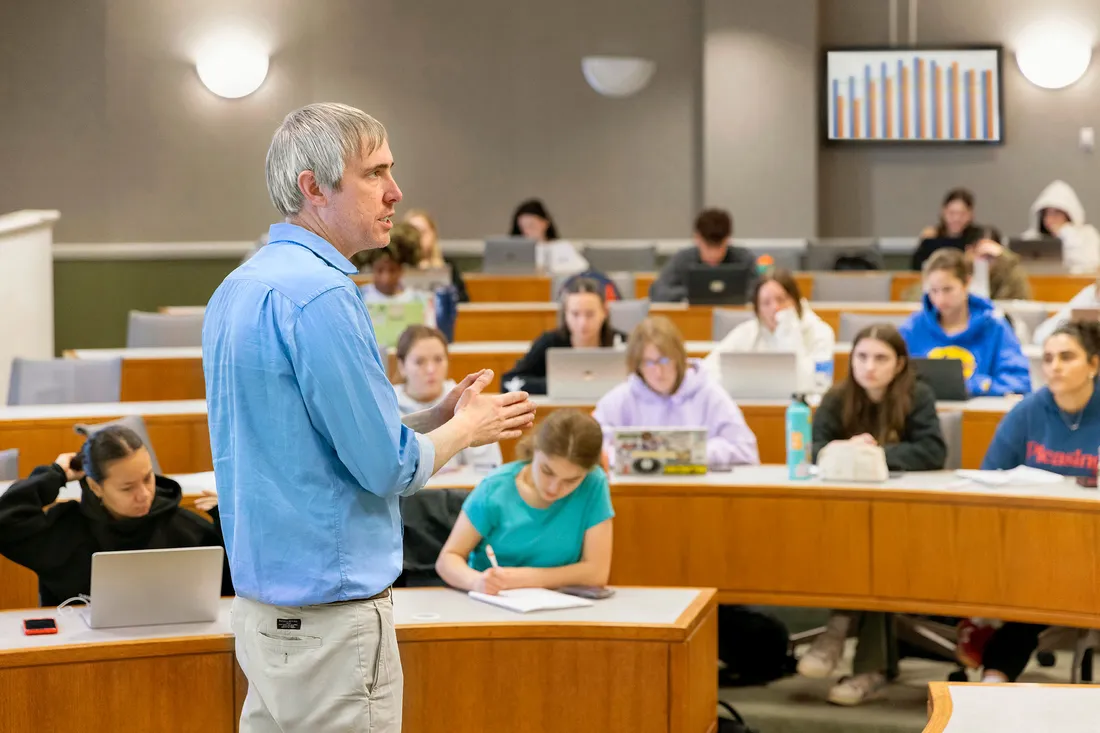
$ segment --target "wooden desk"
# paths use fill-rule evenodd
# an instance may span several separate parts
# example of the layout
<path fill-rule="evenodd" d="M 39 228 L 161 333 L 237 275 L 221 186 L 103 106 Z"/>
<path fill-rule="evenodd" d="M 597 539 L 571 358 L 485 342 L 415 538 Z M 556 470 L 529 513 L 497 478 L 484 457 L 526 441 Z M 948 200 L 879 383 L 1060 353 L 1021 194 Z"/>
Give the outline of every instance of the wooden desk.
<path fill-rule="evenodd" d="M 931 682 L 929 686 L 929 722 L 923 733 L 1095 733 L 1100 715 L 1100 688 L 1092 685 L 974 684 Z"/>
<path fill-rule="evenodd" d="M 1096 275 L 1046 274 L 1033 273 L 1028 275 L 1032 299 L 1039 301 L 1064 304 L 1070 300 L 1082 289 L 1096 282 Z M 891 286 L 891 300 L 901 300 L 904 293 L 918 287 L 920 283 L 920 273 L 912 272 L 895 272 Z"/>
<path fill-rule="evenodd" d="M 616 595 L 590 608 L 520 615 L 475 601 L 448 589 L 402 589 L 394 591 L 394 615 L 404 674 L 403 730 L 409 733 L 513 733 L 636 731 L 647 733 L 713 733 L 716 726 L 717 619 L 714 590 L 621 588 Z M 57 636 L 24 637 L 19 629 L 23 618 L 57 615 L 54 611 L 17 611 L 0 614 L 0 709 L 6 733 L 77 730 L 89 733 L 232 733 L 248 688 L 235 664 L 229 617 L 231 599 L 225 599 L 216 623 L 95 631 L 73 616 L 61 617 Z"/>
<path fill-rule="evenodd" d="M 206 399 L 201 347 L 164 347 L 156 348 L 82 349 L 66 350 L 65 358 L 86 359 L 121 359 L 121 382 L 120 399 L 124 402 L 139 402 L 169 400 L 185 400 Z"/>

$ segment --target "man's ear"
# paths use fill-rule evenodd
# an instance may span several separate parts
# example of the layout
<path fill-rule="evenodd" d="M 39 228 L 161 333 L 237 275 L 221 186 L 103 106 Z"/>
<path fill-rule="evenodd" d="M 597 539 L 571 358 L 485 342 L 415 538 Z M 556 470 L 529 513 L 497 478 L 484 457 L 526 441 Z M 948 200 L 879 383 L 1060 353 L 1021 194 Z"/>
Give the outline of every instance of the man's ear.
<path fill-rule="evenodd" d="M 297 180 L 298 186 L 306 201 L 315 207 L 322 207 L 327 205 L 327 195 L 318 182 L 313 171 L 309 170 L 299 172 Z"/>

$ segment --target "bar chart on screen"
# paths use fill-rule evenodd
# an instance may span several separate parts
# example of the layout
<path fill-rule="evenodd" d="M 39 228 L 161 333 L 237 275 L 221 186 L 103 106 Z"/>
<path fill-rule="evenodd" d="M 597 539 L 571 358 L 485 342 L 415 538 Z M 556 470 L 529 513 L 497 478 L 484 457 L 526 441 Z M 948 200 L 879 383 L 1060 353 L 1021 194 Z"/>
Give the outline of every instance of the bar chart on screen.
<path fill-rule="evenodd" d="M 865 141 L 995 143 L 1002 141 L 1000 49 L 995 48 L 976 49 L 935 49 L 827 50 L 824 97 L 826 101 L 826 138 L 831 141 Z"/>

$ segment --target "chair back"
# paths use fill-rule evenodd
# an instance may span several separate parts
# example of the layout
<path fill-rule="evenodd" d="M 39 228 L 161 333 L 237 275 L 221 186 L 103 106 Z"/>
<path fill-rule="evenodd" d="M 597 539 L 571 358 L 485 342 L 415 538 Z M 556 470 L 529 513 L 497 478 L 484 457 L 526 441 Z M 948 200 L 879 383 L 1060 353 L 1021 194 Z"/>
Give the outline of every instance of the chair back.
<path fill-rule="evenodd" d="M 613 301 L 608 304 L 610 325 L 614 328 L 628 335 L 632 332 L 634 328 L 648 316 L 650 308 L 650 301 L 646 299 L 627 300 Z"/>
<path fill-rule="evenodd" d="M 463 503 L 469 492 L 461 489 L 438 489 L 422 491 L 401 499 L 401 514 L 404 526 L 403 544 L 404 548 L 403 572 L 395 585 L 408 587 L 445 585 L 435 570 L 435 563 L 462 509 Z"/>
<path fill-rule="evenodd" d="M 94 424 L 74 424 L 74 431 L 87 439 L 106 427 L 114 425 L 120 425 L 131 430 L 139 436 L 144 444 L 150 456 L 154 473 L 160 475 L 162 471 L 143 418 L 139 415 L 131 415 L 107 422 Z"/>
<path fill-rule="evenodd" d="M 61 359 L 35 360 L 16 357 L 12 362 L 7 403 L 11 406 L 23 405 L 94 403 L 119 402 L 121 385 L 121 359 Z"/>
<path fill-rule="evenodd" d="M 202 334 L 203 314 L 192 314 L 180 315 L 131 311 L 129 317 L 127 336 L 127 348 L 158 347 L 196 347 L 202 345 Z"/>
<path fill-rule="evenodd" d="M 886 272 L 852 273 L 816 272 L 813 277 L 813 301 L 818 302 L 890 302 L 893 273 Z"/>
<path fill-rule="evenodd" d="M 712 318 L 712 341 L 720 341 L 736 327 L 755 318 L 755 313 L 751 308 L 742 309 L 714 308 Z"/>
<path fill-rule="evenodd" d="M 938 414 L 942 434 L 947 448 L 947 454 L 944 469 L 949 470 L 956 470 L 962 467 L 962 411 L 957 410 L 941 411 Z"/>
<path fill-rule="evenodd" d="M 0 452 L 0 481 L 12 481 L 17 480 L 19 476 L 18 469 L 18 461 L 19 453 L 18 449 L 7 449 Z"/>
<path fill-rule="evenodd" d="M 879 324 L 889 324 L 899 329 L 912 315 L 908 313 L 880 314 L 855 313 L 843 312 L 840 315 L 838 342 L 843 343 L 849 343 L 853 341 L 858 333 L 866 327 Z"/>

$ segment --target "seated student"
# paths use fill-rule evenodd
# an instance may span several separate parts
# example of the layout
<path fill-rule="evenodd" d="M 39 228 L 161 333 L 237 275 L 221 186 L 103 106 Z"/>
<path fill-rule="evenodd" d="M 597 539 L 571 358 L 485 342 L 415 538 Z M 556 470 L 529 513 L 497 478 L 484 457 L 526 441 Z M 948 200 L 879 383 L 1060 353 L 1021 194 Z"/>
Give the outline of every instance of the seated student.
<path fill-rule="evenodd" d="M 604 292 L 597 282 L 588 278 L 579 278 L 570 281 L 562 292 L 562 323 L 559 328 L 544 332 L 532 344 L 527 354 L 520 358 L 512 369 L 502 376 L 502 385 L 506 391 L 524 390 L 531 394 L 546 394 L 547 388 L 546 373 L 546 349 L 563 347 L 580 348 L 610 347 L 626 341 L 626 334 L 611 328 Z"/>
<path fill-rule="evenodd" d="M 1068 476 L 1096 477 L 1097 472 L 1097 447 L 1100 443 L 1100 392 L 1097 388 L 1097 376 L 1100 371 L 1100 323 L 1072 321 L 1059 326 L 1047 339 L 1043 347 L 1043 369 L 1046 385 L 1022 400 L 1001 420 L 981 465 L 981 470 L 1005 470 L 1024 465 Z M 982 649 L 980 641 L 959 649 L 968 659 L 984 665 L 983 682 L 1013 682 L 1021 674 L 1038 645 L 1039 635 L 1047 626 L 1009 622 L 994 631 Z M 986 635 L 970 633 L 970 639 L 981 639 Z"/>
<path fill-rule="evenodd" d="M 394 225 L 390 233 L 390 242 L 385 247 L 365 250 L 353 256 L 352 263 L 359 267 L 369 266 L 373 280 L 360 288 L 365 303 L 404 303 L 423 302 L 425 325 L 435 326 L 435 300 L 431 293 L 405 287 L 402 282 L 406 267 L 416 267 L 420 260 L 421 250 L 419 231 L 412 224 L 401 222 Z"/>
<path fill-rule="evenodd" d="M 886 324 L 869 326 L 857 334 L 851 351 L 849 376 L 825 395 L 814 416 L 812 453 L 815 461 L 823 447 L 847 440 L 883 446 L 888 467 L 891 471 L 926 471 L 943 469 L 946 458 L 946 446 L 942 435 L 932 390 L 917 378 L 909 362 L 905 344 L 895 327 Z M 882 613 L 837 611 L 832 614 L 825 633 L 817 638 L 798 663 L 799 674 L 816 678 L 828 678 L 840 661 L 850 628 L 858 631 L 858 644 L 852 677 L 844 678 L 829 691 L 828 701 L 843 705 L 857 705 L 872 697 L 886 685 L 889 673 L 897 658 L 897 650 L 889 644 L 888 617 Z"/>
<path fill-rule="evenodd" d="M 740 410 L 730 396 L 703 371 L 698 360 L 688 359 L 685 343 L 675 324 L 665 316 L 651 316 L 635 327 L 629 339 L 626 358 L 631 373 L 626 382 L 614 388 L 598 401 L 593 416 L 604 429 L 604 444 L 610 463 L 614 461 L 613 440 L 615 427 L 705 427 L 707 431 L 707 464 L 713 470 L 726 470 L 735 465 L 757 465 L 760 461 L 756 437 L 746 423 Z"/>
<path fill-rule="evenodd" d="M 1030 212 L 1031 227 L 1020 236 L 1024 238 L 1056 237 L 1062 241 L 1063 266 L 1071 273 L 1091 273 L 1100 269 L 1100 234 L 1094 226 L 1086 223 L 1084 207 L 1073 188 L 1063 181 L 1057 180 L 1047 186 L 1032 204 Z"/>
<path fill-rule="evenodd" d="M 61 454 L 52 465 L 37 467 L 27 479 L 13 483 L 0 497 L 0 554 L 38 574 L 42 605 L 53 606 L 90 591 L 92 555 L 97 552 L 224 545 L 217 508 L 208 501 L 203 507 L 213 516 L 213 524 L 195 513 L 180 507 L 182 489 L 176 481 L 153 474 L 151 458 L 139 435 L 122 426 L 107 426 L 89 438 L 79 454 Z M 56 501 L 65 483 L 79 479 L 82 491 L 80 501 Z M 227 563 L 223 572 L 223 595 L 234 595 Z"/>
<path fill-rule="evenodd" d="M 798 391 L 821 393 L 831 380 L 836 338 L 832 328 L 813 312 L 808 301 L 802 298 L 797 282 L 788 270 L 778 269 L 756 282 L 751 296 L 755 318 L 737 326 L 719 342 L 703 362 L 703 367 L 713 375 L 719 374 L 720 354 L 727 352 L 790 352 L 797 355 L 799 379 Z"/>
<path fill-rule="evenodd" d="M 1026 270 L 1022 264 L 1019 256 L 1001 244 L 1001 234 L 996 228 L 983 228 L 975 240 L 966 246 L 965 251 L 971 260 L 980 259 L 989 263 L 989 296 L 991 300 L 1027 300 L 1031 298 L 1031 290 Z"/>
<path fill-rule="evenodd" d="M 938 249 L 948 247 L 961 250 L 978 239 L 983 229 L 975 224 L 973 217 L 975 200 L 973 193 L 964 188 L 956 188 L 948 191 L 942 203 L 939 221 L 935 226 L 926 227 L 920 234 L 921 241 L 912 258 L 911 269 L 917 271 L 921 270 L 925 261 Z"/>
<path fill-rule="evenodd" d="M 1036 328 L 1032 338 L 1033 343 L 1042 346 L 1055 330 L 1072 319 L 1072 313 L 1074 309 L 1100 309 L 1100 273 L 1098 273 L 1097 280 L 1080 291 L 1054 315 L 1047 319 Z"/>
<path fill-rule="evenodd" d="M 693 236 L 694 246 L 680 250 L 667 261 L 649 291 L 650 299 L 655 302 L 679 302 L 687 299 L 688 273 L 701 265 L 712 266 L 727 264 L 743 264 L 754 267 L 756 258 L 750 250 L 732 245 L 731 238 L 733 229 L 732 220 L 728 212 L 717 209 L 705 209 L 695 219 Z"/>
<path fill-rule="evenodd" d="M 899 329 L 913 357 L 958 359 L 962 360 L 968 391 L 972 396 L 1025 394 L 1031 391 L 1028 363 L 1012 327 L 988 300 L 967 292 L 971 274 L 971 265 L 962 252 L 952 249 L 943 249 L 934 253 L 924 265 L 922 278 L 925 291 L 922 310 L 912 315 Z"/>
<path fill-rule="evenodd" d="M 589 263 L 571 242 L 559 239 L 558 231 L 543 202 L 537 199 L 530 199 L 521 203 L 513 214 L 510 232 L 511 236 L 531 239 L 536 242 L 536 267 L 551 274 L 569 275 L 589 270 Z"/>
<path fill-rule="evenodd" d="M 458 302 L 464 303 L 470 300 L 461 271 L 453 260 L 444 256 L 439 242 L 437 226 L 434 219 L 427 211 L 419 209 L 412 209 L 405 214 L 404 221 L 415 227 L 420 234 L 421 257 L 417 267 L 424 269 L 450 267 L 452 283 L 457 293 Z"/>
<path fill-rule="evenodd" d="M 436 329 L 421 325 L 414 325 L 407 328 L 398 339 L 396 346 L 396 363 L 403 382 L 395 386 L 399 411 L 403 416 L 431 408 L 446 397 L 456 385 L 455 381 L 447 378 L 448 368 L 448 354 L 446 340 L 442 333 Z M 489 445 L 467 448 L 458 453 L 442 470 L 454 469 L 463 466 L 495 468 L 503 463 L 499 444 L 494 443 Z"/>
<path fill-rule="evenodd" d="M 589 416 L 574 410 L 559 410 L 550 414 L 537 428 L 534 435 L 521 442 L 518 450 L 521 460 L 506 464 L 484 479 L 470 493 L 435 566 L 439 576 L 452 587 L 492 594 L 509 589 L 531 587 L 555 588 L 573 585 L 602 586 L 607 583 L 611 565 L 613 512 L 607 476 L 599 466 L 603 437 L 599 425 Z M 499 567 L 494 567 L 487 552 L 491 546 Z"/>

